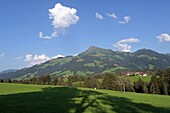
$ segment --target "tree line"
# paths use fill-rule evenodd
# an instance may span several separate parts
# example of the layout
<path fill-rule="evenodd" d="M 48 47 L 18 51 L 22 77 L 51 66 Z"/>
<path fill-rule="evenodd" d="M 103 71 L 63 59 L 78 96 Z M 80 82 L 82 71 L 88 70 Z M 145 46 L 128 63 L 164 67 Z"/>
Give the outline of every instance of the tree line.
<path fill-rule="evenodd" d="M 74 75 L 76 76 L 59 77 L 47 75 L 41 76 L 23 80 L 9 80 L 11 79 L 4 80 L 0 80 L 0 82 L 16 83 L 29 84 L 51 85 L 59 85 L 66 86 L 79 87 L 83 87 L 99 89 L 103 89 L 119 91 L 127 92 L 146 93 L 155 94 L 166 95 L 170 95 L 170 69 L 166 69 L 168 70 L 162 70 L 158 71 L 152 75 L 150 82 L 145 82 L 140 79 L 132 84 L 130 80 L 125 77 L 118 76 L 118 74 L 108 73 L 97 74 L 93 76 L 82 76 Z"/>
<path fill-rule="evenodd" d="M 52 76 L 46 75 L 23 80 L 9 80 L 11 79 L 5 80 L 0 80 L 0 82 L 14 83 L 31 84 L 48 85 L 57 85 L 68 86 L 79 87 L 83 87 L 99 89 L 104 89 L 120 91 L 134 91 L 130 80 L 126 79 L 116 75 L 117 74 L 109 73 L 105 73 L 103 74 L 98 74 L 94 76 L 82 76 L 74 75 L 76 76 L 59 77 Z"/>
<path fill-rule="evenodd" d="M 146 93 L 155 94 L 166 95 L 170 95 L 170 69 L 165 69 L 167 70 L 163 70 L 157 71 L 157 73 L 151 77 L 151 79 L 149 83 L 145 82 L 140 79 L 138 81 L 134 82 L 134 86 L 135 92 L 140 93 Z"/>

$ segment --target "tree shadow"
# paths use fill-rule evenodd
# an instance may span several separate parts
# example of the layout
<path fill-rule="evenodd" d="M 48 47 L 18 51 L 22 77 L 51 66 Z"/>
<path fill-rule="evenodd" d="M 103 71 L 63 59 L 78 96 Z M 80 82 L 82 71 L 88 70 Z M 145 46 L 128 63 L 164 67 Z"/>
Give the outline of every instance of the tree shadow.
<path fill-rule="evenodd" d="M 36 92 L 24 93 L 5 95 L 0 95 L 0 113 L 81 113 L 85 112 L 94 113 L 108 113 L 112 112 L 121 113 L 133 113 L 131 112 L 138 113 L 142 112 L 157 113 L 170 113 L 170 108 L 167 108 L 155 107 L 151 105 L 142 103 L 136 103 L 131 101 L 130 99 L 122 97 L 111 96 L 106 94 L 91 90 L 81 90 L 76 88 L 70 87 L 49 87 L 47 88 L 43 88 L 42 91 Z"/>

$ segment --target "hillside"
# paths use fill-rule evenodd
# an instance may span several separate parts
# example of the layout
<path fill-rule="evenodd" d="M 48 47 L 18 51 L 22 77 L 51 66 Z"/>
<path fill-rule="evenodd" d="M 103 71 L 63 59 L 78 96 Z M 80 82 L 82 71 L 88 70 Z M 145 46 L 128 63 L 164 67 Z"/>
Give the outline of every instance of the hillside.
<path fill-rule="evenodd" d="M 0 78 L 3 79 L 12 78 L 29 78 L 34 76 L 51 75 L 57 76 L 70 75 L 92 75 L 96 73 L 100 73 L 104 71 L 114 72 L 117 71 L 124 70 L 122 71 L 131 70 L 129 71 L 138 70 L 143 70 L 162 69 L 169 68 L 170 66 L 170 59 L 169 55 L 165 54 L 161 54 L 151 50 L 145 49 L 141 49 L 133 53 L 127 52 L 112 51 L 111 49 L 106 49 L 100 48 L 93 46 L 90 47 L 90 48 L 76 56 L 69 56 L 62 58 L 53 59 L 41 64 L 32 66 L 32 67 L 19 70 L 15 72 L 6 73 L 4 74 L 0 74 Z"/>

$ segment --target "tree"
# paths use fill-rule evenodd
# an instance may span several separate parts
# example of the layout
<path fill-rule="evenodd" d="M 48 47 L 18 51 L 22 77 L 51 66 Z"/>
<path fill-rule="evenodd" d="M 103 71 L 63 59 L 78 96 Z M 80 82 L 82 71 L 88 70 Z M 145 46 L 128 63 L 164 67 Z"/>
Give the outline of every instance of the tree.
<path fill-rule="evenodd" d="M 59 79 L 58 77 L 55 77 L 53 81 L 54 85 L 58 85 Z"/>
<path fill-rule="evenodd" d="M 68 79 L 67 84 L 68 86 L 72 86 L 72 77 L 70 76 L 66 79 Z"/>
<path fill-rule="evenodd" d="M 5 81 L 2 79 L 0 79 L 0 82 L 3 83 Z"/>
<path fill-rule="evenodd" d="M 152 75 L 151 80 L 149 84 L 149 93 L 154 94 L 160 94 L 159 84 L 157 76 L 153 76 Z"/>
<path fill-rule="evenodd" d="M 109 73 L 105 73 L 104 77 L 102 81 L 102 88 L 106 89 L 115 90 L 121 91 L 122 89 L 122 85 L 119 79 L 115 74 Z"/>
<path fill-rule="evenodd" d="M 64 81 L 62 76 L 61 78 L 58 78 L 58 85 L 64 85 Z"/>
<path fill-rule="evenodd" d="M 124 91 L 133 92 L 134 91 L 133 86 L 134 85 L 132 85 L 130 80 L 125 78 L 121 78 L 121 83 L 123 87 L 123 91 L 126 92 Z"/>
<path fill-rule="evenodd" d="M 45 77 L 46 83 L 49 85 L 51 81 L 51 77 L 48 75 L 46 76 Z"/>
<path fill-rule="evenodd" d="M 148 93 L 147 83 L 141 80 L 143 79 L 139 78 L 138 81 L 134 82 L 134 86 L 135 92 L 140 93 Z"/>
<path fill-rule="evenodd" d="M 167 95 L 168 91 L 166 82 L 165 81 L 164 76 L 160 76 L 159 78 L 159 82 L 158 80 L 159 83 L 160 93 L 162 95 Z"/>
<path fill-rule="evenodd" d="M 84 86 L 90 88 L 99 88 L 99 84 L 98 80 L 94 77 L 93 77 L 90 76 L 86 78 L 84 82 Z"/>
<path fill-rule="evenodd" d="M 12 80 L 11 79 L 7 79 L 7 83 L 12 83 Z"/>
<path fill-rule="evenodd" d="M 31 84 L 37 84 L 37 77 L 34 77 L 29 80 Z"/>
<path fill-rule="evenodd" d="M 43 85 L 47 84 L 49 85 L 49 84 L 51 80 L 51 77 L 48 75 L 44 75 L 46 76 L 42 76 L 38 77 L 38 80 L 37 80 L 39 84 L 45 84 Z"/>

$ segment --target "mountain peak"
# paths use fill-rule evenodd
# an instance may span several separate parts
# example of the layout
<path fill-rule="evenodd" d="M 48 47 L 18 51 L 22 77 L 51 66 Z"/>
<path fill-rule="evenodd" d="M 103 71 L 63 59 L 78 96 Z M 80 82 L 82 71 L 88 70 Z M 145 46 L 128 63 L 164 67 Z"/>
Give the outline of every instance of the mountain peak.
<path fill-rule="evenodd" d="M 104 49 L 99 47 L 94 46 L 90 46 L 87 50 L 82 53 L 78 54 L 81 56 L 87 55 L 90 54 L 98 54 L 96 53 L 102 54 L 106 54 L 110 52 L 112 50 L 108 49 Z"/>
<path fill-rule="evenodd" d="M 164 57 L 164 54 L 159 53 L 150 49 L 140 49 L 137 51 L 133 53 L 138 56 L 141 55 L 146 55 L 159 58 L 162 58 L 162 54 Z"/>
<path fill-rule="evenodd" d="M 104 49 L 99 47 L 93 46 L 91 46 L 84 52 L 89 53 L 107 53 L 113 50 L 110 49 Z"/>
<path fill-rule="evenodd" d="M 143 48 L 145 49 L 140 49 L 135 52 L 135 53 L 144 54 L 152 53 L 153 55 L 153 53 L 156 54 L 160 54 L 150 49 L 147 49 Z"/>
<path fill-rule="evenodd" d="M 89 51 L 96 51 L 98 49 L 103 49 L 95 46 L 91 46 L 86 50 Z"/>

